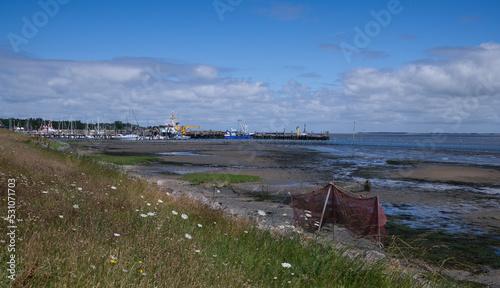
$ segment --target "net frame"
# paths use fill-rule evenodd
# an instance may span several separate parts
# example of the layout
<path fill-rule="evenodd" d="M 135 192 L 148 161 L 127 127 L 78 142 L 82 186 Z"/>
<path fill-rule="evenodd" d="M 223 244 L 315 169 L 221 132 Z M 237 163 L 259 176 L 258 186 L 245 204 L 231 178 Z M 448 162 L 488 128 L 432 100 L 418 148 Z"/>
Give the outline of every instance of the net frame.
<path fill-rule="evenodd" d="M 308 194 L 292 195 L 292 203 L 294 214 L 294 223 L 296 227 L 301 227 L 306 231 L 310 232 L 319 231 L 324 223 L 342 224 L 354 237 L 368 237 L 380 244 L 385 241 L 386 235 L 385 227 L 386 217 L 378 196 L 368 197 L 349 192 L 337 187 L 332 182 L 321 189 Z"/>

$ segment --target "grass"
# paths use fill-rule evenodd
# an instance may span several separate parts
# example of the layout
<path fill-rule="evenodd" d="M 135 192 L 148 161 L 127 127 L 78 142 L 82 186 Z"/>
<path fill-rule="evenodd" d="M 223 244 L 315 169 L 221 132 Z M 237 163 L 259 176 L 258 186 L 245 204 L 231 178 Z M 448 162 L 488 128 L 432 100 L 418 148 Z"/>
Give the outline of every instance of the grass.
<path fill-rule="evenodd" d="M 364 287 L 421 287 L 411 276 L 392 269 L 383 260 L 369 265 L 360 258 L 351 258 L 339 251 L 314 242 L 305 241 L 301 235 L 281 235 L 257 229 L 249 220 L 229 218 L 222 210 L 215 210 L 187 198 L 172 198 L 165 192 L 113 169 L 101 165 L 96 161 L 67 152 L 59 152 L 40 146 L 27 136 L 0 130 L 0 189 L 2 194 L 1 215 L 7 215 L 7 184 L 15 180 L 15 248 L 14 252 L 8 250 L 7 222 L 2 221 L 0 237 L 1 287 L 216 287 Z M 6 265 L 12 254 L 16 257 L 15 280 L 10 280 Z M 289 269 L 282 263 L 290 263 Z"/>
<path fill-rule="evenodd" d="M 257 182 L 263 180 L 257 176 L 246 175 L 226 174 L 204 173 L 192 173 L 184 175 L 179 179 L 190 181 L 194 183 L 201 184 L 207 183 L 222 182 L 226 182 L 229 184 L 236 183 L 253 182 Z"/>
<path fill-rule="evenodd" d="M 140 163 L 144 163 L 159 162 L 164 161 L 158 157 L 148 156 L 125 155 L 116 155 L 94 154 L 90 154 L 88 157 L 101 161 L 111 163 L 118 165 L 134 165 Z"/>

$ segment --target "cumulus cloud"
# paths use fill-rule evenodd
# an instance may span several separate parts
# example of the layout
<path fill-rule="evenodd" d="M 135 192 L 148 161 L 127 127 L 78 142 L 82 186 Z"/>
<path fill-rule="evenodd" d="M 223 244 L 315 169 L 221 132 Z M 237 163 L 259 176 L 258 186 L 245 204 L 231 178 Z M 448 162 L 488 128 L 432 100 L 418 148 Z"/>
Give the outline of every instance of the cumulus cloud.
<path fill-rule="evenodd" d="M 350 106 L 359 108 L 353 110 L 357 117 L 378 123 L 386 122 L 388 126 L 405 126 L 425 124 L 431 130 L 438 127 L 449 132 L 471 131 L 473 127 L 466 127 L 468 123 L 480 118 L 498 119 L 497 111 L 500 106 L 500 45 L 496 43 L 487 43 L 474 47 L 440 47 L 428 51 L 430 55 L 438 57 L 413 63 L 394 69 L 359 68 L 342 73 L 341 81 L 345 89 L 343 91 Z M 494 124 L 486 122 L 484 126 L 493 129 Z"/>
<path fill-rule="evenodd" d="M 218 67 L 201 64 L 178 64 L 151 58 L 120 57 L 109 61 L 72 61 L 40 59 L 0 52 L 0 62 L 5 63 L 0 70 L 0 117 L 42 117 L 46 119 L 61 120 L 77 119 L 82 121 L 97 122 L 98 118 L 102 122 L 123 121 L 136 122 L 129 112 L 132 108 L 141 125 L 157 125 L 167 122 L 173 110 L 183 125 L 200 125 L 204 129 L 216 129 L 225 130 L 231 125 L 236 126 L 239 119 L 245 120 L 253 130 L 266 131 L 281 131 L 308 121 L 307 117 L 297 122 L 297 115 L 301 115 L 306 107 L 312 114 L 320 105 L 321 99 L 311 96 L 310 88 L 292 79 L 283 89 L 283 93 L 270 90 L 268 83 L 257 81 L 220 76 Z"/>
<path fill-rule="evenodd" d="M 224 77 L 219 67 L 203 64 L 180 64 L 152 58 L 121 57 L 108 61 L 75 61 L 39 59 L 0 51 L 0 117 L 43 117 L 47 119 L 62 120 L 75 119 L 94 121 L 124 121 L 130 108 L 134 111 L 141 124 L 157 125 L 166 122 L 171 112 L 175 111 L 183 125 L 201 125 L 203 129 L 226 129 L 242 118 L 249 124 L 251 130 L 268 131 L 289 131 L 304 124 L 318 131 L 347 132 L 352 129 L 352 122 L 356 120 L 356 126 L 367 131 L 460 132 L 479 132 L 498 131 L 500 124 L 500 43 L 485 43 L 474 47 L 436 47 L 427 51 L 428 58 L 394 68 L 361 67 L 346 71 L 340 75 L 338 81 L 326 87 L 312 87 L 302 81 L 318 75 L 313 71 L 300 76 L 303 80 L 292 78 L 279 89 L 273 91 L 268 83 L 246 79 Z M 298 71 L 291 68 L 290 72 L 293 76 Z"/>

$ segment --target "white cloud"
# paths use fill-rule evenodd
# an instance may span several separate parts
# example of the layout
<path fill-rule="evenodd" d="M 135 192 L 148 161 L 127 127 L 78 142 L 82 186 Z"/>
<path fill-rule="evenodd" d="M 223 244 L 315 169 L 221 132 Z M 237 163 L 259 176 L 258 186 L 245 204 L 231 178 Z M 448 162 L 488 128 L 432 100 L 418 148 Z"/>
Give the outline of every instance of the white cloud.
<path fill-rule="evenodd" d="M 194 68 L 194 75 L 197 77 L 211 80 L 216 78 L 218 77 L 218 73 L 216 68 L 214 67 L 203 65 L 201 65 Z"/>
<path fill-rule="evenodd" d="M 380 69 L 364 67 L 346 71 L 340 76 L 339 83 L 343 86 L 338 88 L 313 88 L 292 78 L 280 90 L 274 91 L 264 82 L 220 76 L 218 67 L 199 64 L 178 64 L 151 58 L 117 58 L 110 61 L 70 61 L 35 59 L 28 57 L 0 52 L 0 117 L 40 117 L 56 120 L 78 119 L 84 121 L 125 121 L 131 107 L 141 124 L 163 124 L 174 110 L 183 125 L 200 125 L 204 129 L 226 129 L 231 125 L 236 126 L 238 118 L 245 120 L 253 131 L 290 131 L 307 123 L 308 130 L 342 132 L 352 131 L 353 120 L 361 131 L 400 131 L 427 132 L 439 129 L 449 132 L 480 132 L 497 131 L 500 123 L 500 44 L 486 43 L 475 47 L 441 47 L 428 50 L 429 58 L 392 69 Z"/>
<path fill-rule="evenodd" d="M 428 128 L 439 128 L 449 132 L 474 131 L 473 126 L 467 126 L 468 121 L 472 123 L 476 118 L 486 117 L 490 119 L 498 118 L 495 108 L 500 108 L 500 45 L 495 43 L 488 43 L 475 47 L 451 48 L 443 47 L 431 50 L 430 55 L 441 57 L 433 60 L 421 61 L 393 69 L 359 68 L 345 72 L 341 78 L 342 83 L 345 88 L 344 93 L 352 110 L 357 117 L 363 118 L 367 121 L 384 122 L 391 130 L 399 127 L 409 127 L 414 124 L 424 125 Z M 493 123 L 484 123 L 493 131 Z"/>

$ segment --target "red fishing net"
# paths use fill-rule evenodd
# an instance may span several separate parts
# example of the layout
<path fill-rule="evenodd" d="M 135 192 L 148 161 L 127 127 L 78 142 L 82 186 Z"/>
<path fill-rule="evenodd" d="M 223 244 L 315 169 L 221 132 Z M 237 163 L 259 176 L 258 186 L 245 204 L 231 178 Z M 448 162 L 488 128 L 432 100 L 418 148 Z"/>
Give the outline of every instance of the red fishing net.
<path fill-rule="evenodd" d="M 294 214 L 295 226 L 300 227 L 307 231 L 312 232 L 318 230 L 319 226 L 325 223 L 335 223 L 344 225 L 354 236 L 361 237 L 368 236 L 378 241 L 380 236 L 382 242 L 385 238 L 386 234 L 384 226 L 386 222 L 386 217 L 378 197 L 366 197 L 342 190 L 331 183 L 318 191 L 313 191 L 312 193 L 292 196 L 292 203 Z"/>

